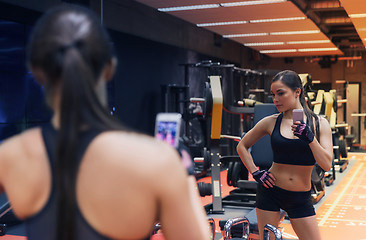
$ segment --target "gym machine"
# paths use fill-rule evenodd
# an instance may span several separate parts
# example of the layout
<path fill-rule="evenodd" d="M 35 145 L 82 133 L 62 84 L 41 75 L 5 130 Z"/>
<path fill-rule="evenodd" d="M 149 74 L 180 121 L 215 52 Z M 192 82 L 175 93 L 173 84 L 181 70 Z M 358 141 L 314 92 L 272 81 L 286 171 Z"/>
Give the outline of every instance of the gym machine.
<path fill-rule="evenodd" d="M 348 128 L 348 123 L 337 123 L 336 112 L 338 103 L 344 103 L 348 101 L 345 99 L 336 100 L 336 91 L 334 90 L 327 92 L 323 90 L 318 90 L 316 97 L 316 101 L 313 101 L 312 104 L 314 107 L 313 112 L 319 115 L 322 113 L 328 119 L 332 132 L 333 140 L 333 144 L 334 162 L 331 170 L 332 172 L 325 173 L 326 179 L 326 184 L 329 185 L 335 180 L 335 170 L 338 169 L 342 173 L 347 167 L 349 162 L 347 156 L 348 148 L 345 139 L 346 131 Z M 343 139 L 340 139 L 342 135 Z"/>

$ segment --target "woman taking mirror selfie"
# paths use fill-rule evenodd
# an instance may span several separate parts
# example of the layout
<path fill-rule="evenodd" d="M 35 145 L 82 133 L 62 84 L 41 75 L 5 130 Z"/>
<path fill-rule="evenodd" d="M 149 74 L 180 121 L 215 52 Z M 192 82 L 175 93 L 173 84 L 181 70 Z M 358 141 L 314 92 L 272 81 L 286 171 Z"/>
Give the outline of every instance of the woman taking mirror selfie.
<path fill-rule="evenodd" d="M 314 114 L 308 107 L 305 99 L 301 80 L 296 72 L 287 70 L 279 73 L 274 77 L 271 83 L 271 92 L 274 103 L 280 113 L 263 118 L 245 135 L 236 148 L 242 161 L 258 183 L 257 198 L 257 214 L 260 239 L 263 239 L 263 230 L 265 225 L 270 224 L 278 228 L 280 217 L 280 209 L 286 210 L 293 228 L 300 240 L 317 240 L 321 239 L 314 208 L 311 199 L 311 172 L 316 162 L 325 172 L 331 168 L 333 150 L 331 129 L 327 120 Z M 266 134 L 270 135 L 273 154 L 273 164 L 269 170 L 258 170 L 248 149 Z M 296 116 L 303 111 L 302 121 Z M 293 109 L 297 111 L 293 118 Z"/>
<path fill-rule="evenodd" d="M 51 123 L 39 128 L 33 128 L 9 139 L 0 145 L 0 188 L 6 192 L 16 216 L 24 220 L 28 239 L 66 240 L 127 239 L 148 239 L 155 222 L 160 221 L 166 239 L 182 240 L 191 239 L 200 240 L 209 238 L 208 226 L 203 209 L 196 193 L 191 192 L 186 172 L 182 165 L 178 154 L 173 148 L 150 137 L 124 130 L 122 126 L 111 118 L 106 108 L 106 82 L 112 78 L 116 66 L 116 62 L 107 33 L 100 23 L 98 18 L 87 9 L 70 5 L 56 8 L 46 13 L 35 26 L 28 46 L 28 65 L 37 81 L 44 86 L 48 102 L 54 113 Z"/>

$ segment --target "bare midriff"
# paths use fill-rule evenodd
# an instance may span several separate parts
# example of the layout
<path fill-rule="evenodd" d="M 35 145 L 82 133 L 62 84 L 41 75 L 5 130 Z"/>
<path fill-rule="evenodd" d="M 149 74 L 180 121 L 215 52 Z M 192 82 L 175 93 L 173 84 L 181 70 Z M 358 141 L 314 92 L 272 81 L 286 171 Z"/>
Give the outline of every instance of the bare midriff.
<path fill-rule="evenodd" d="M 305 166 L 293 165 L 285 164 L 273 163 L 272 167 L 269 170 L 276 179 L 275 184 L 276 186 L 286 190 L 293 191 L 309 191 L 311 188 L 311 173 L 314 166 Z"/>

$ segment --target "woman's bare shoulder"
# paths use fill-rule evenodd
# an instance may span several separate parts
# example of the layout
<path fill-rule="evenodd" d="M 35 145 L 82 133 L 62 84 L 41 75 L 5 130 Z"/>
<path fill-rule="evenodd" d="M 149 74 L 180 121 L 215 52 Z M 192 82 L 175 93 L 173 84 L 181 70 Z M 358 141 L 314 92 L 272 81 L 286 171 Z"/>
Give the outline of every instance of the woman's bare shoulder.
<path fill-rule="evenodd" d="M 123 156 L 124 161 L 128 161 L 132 159 L 148 165 L 152 164 L 156 165 L 160 164 L 164 164 L 172 158 L 178 158 L 178 153 L 172 147 L 167 144 L 160 141 L 150 136 L 143 134 L 133 132 L 117 131 L 109 131 L 111 132 L 106 132 L 101 135 L 96 142 L 96 148 L 100 150 L 107 151 L 109 156 L 113 157 L 119 156 Z"/>
<path fill-rule="evenodd" d="M 259 124 L 266 127 L 270 127 L 270 129 L 273 125 L 274 127 L 274 125 L 279 114 L 273 114 L 262 118 L 257 124 Z"/>
<path fill-rule="evenodd" d="M 1 144 L 0 145 L 0 153 L 3 154 L 17 154 L 26 153 L 29 151 L 33 151 L 38 150 L 41 145 L 41 135 L 40 128 L 32 128 L 11 137 L 7 139 Z M 12 152 L 12 149 L 16 149 L 16 151 Z"/>
<path fill-rule="evenodd" d="M 328 120 L 324 117 L 322 116 L 318 116 L 319 119 L 320 131 L 322 131 L 322 128 L 330 129 L 330 124 Z"/>
<path fill-rule="evenodd" d="M 13 136 L 9 138 L 0 144 L 0 162 L 2 171 L 7 171 L 7 169 L 12 169 L 12 172 L 15 173 L 20 169 L 25 168 L 23 167 L 29 168 L 32 166 L 38 166 L 39 161 L 45 156 L 45 150 L 40 129 L 41 128 L 32 128 L 21 133 Z"/>

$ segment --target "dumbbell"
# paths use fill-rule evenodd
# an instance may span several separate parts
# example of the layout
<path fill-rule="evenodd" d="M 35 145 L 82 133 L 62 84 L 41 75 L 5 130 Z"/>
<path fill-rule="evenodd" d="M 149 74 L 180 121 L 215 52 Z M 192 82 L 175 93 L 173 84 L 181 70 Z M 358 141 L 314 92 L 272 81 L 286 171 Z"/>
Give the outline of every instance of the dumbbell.
<path fill-rule="evenodd" d="M 275 238 L 275 240 L 282 240 L 282 235 L 280 231 L 280 230 L 273 226 L 269 224 L 266 224 L 264 228 L 264 233 L 263 240 L 270 240 L 270 232 L 272 232 L 274 234 Z"/>
<path fill-rule="evenodd" d="M 243 217 L 244 218 L 234 218 L 230 219 L 225 223 L 224 230 L 224 240 L 230 240 L 228 239 L 235 240 L 243 239 L 248 240 L 249 238 L 249 231 L 250 233 L 249 226 L 249 222 L 247 218 Z M 242 224 L 243 226 L 242 237 L 240 238 L 232 238 L 232 234 L 231 231 L 232 227 Z"/>
<path fill-rule="evenodd" d="M 209 218 L 208 220 L 210 229 L 211 237 L 212 240 L 216 239 L 215 238 L 215 220 L 213 218 Z"/>
<path fill-rule="evenodd" d="M 212 195 L 212 184 L 210 183 L 198 182 L 197 185 L 200 196 L 203 197 Z"/>
<path fill-rule="evenodd" d="M 201 172 L 195 174 L 196 178 L 201 177 L 206 175 L 208 169 L 210 168 L 211 164 L 211 155 L 210 150 L 209 150 L 205 147 L 203 150 L 203 156 L 201 157 L 194 157 L 194 162 L 197 163 L 203 164 L 203 168 Z"/>

